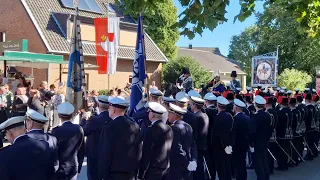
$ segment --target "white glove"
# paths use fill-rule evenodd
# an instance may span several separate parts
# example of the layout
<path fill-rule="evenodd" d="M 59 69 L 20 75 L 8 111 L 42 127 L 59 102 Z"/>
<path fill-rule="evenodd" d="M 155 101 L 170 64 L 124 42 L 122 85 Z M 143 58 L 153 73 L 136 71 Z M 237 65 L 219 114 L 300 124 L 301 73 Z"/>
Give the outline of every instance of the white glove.
<path fill-rule="evenodd" d="M 228 154 L 232 154 L 233 150 L 232 152 L 232 146 L 228 146 L 224 149 L 227 155 Z"/>
<path fill-rule="evenodd" d="M 190 171 L 196 171 L 197 167 L 197 165 L 196 161 L 190 161 L 188 167 L 186 168 Z"/>
<path fill-rule="evenodd" d="M 250 145 L 250 152 L 253 153 L 254 153 L 254 147 L 251 147 Z"/>

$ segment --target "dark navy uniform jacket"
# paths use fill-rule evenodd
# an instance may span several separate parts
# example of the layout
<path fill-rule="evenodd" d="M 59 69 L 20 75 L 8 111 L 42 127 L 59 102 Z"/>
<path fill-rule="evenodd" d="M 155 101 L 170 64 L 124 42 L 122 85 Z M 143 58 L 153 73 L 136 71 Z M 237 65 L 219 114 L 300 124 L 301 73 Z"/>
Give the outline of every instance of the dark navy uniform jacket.
<path fill-rule="evenodd" d="M 194 129 L 195 133 L 197 133 L 197 142 L 196 140 L 197 146 L 197 150 L 207 150 L 207 139 L 209 123 L 209 119 L 206 113 L 204 113 L 200 111 L 199 111 L 194 114 L 195 116 L 195 120 L 197 124 L 197 129 Z"/>
<path fill-rule="evenodd" d="M 120 173 L 130 173 L 134 174 L 138 170 L 139 164 L 141 157 L 141 152 L 142 146 L 140 136 L 140 128 L 136 123 L 129 119 L 124 116 L 118 116 L 113 120 L 109 122 L 105 123 L 102 130 L 99 149 L 98 162 L 98 180 L 103 179 L 108 180 L 113 172 Z"/>
<path fill-rule="evenodd" d="M 59 164 L 58 149 L 57 138 L 49 134 L 43 132 L 45 131 L 42 130 L 32 130 L 25 134 L 27 135 L 31 138 L 38 140 L 47 142 L 51 151 L 52 155 L 52 159 L 50 162 L 52 163 L 53 167 L 52 171 L 54 172 L 52 174 L 58 170 Z"/>
<path fill-rule="evenodd" d="M 100 142 L 101 131 L 103 126 L 106 121 L 110 121 L 112 120 L 109 116 L 108 110 L 103 112 L 102 111 L 99 115 L 93 116 L 88 120 L 82 119 L 80 125 L 83 129 L 84 133 L 84 136 L 87 136 L 85 147 L 86 156 L 89 158 L 93 158 L 97 159 L 98 157 L 99 142 Z"/>
<path fill-rule="evenodd" d="M 84 138 L 83 129 L 78 125 L 74 124 L 70 121 L 65 121 L 62 125 L 57 127 L 52 130 L 52 134 L 58 139 L 59 155 L 59 168 L 55 175 L 55 178 L 61 180 L 67 180 L 75 176 L 78 172 L 78 161 L 77 154 L 80 147 L 83 142 Z"/>
<path fill-rule="evenodd" d="M 301 119 L 304 123 L 305 122 L 308 114 L 308 109 L 307 109 L 305 104 L 298 104 L 297 108 L 301 113 Z"/>
<path fill-rule="evenodd" d="M 148 114 L 148 108 L 144 107 L 141 108 L 141 109 L 134 113 L 132 117 L 140 127 L 141 128 L 141 132 L 140 132 L 142 140 L 144 137 L 145 133 L 147 129 L 151 124 L 151 120 L 150 122 Z"/>
<path fill-rule="evenodd" d="M 213 127 L 211 137 L 214 150 L 223 151 L 226 147 L 227 146 L 231 145 L 232 141 L 231 133 L 233 128 L 233 124 L 234 122 L 233 118 L 230 113 L 226 112 L 227 111 L 223 111 L 219 113 L 218 113 L 215 118 L 215 123 Z"/>
<path fill-rule="evenodd" d="M 3 180 L 50 180 L 54 175 L 52 171 L 53 168 L 52 163 L 47 163 L 52 160 L 52 152 L 48 149 L 50 149 L 49 144 L 45 141 L 33 139 L 26 135 L 22 135 L 15 140 L 14 144 L 4 148 L 0 152 L 0 179 Z"/>
<path fill-rule="evenodd" d="M 296 126 L 298 125 L 298 121 L 299 123 L 301 118 L 301 114 L 299 110 L 300 109 L 295 108 L 293 109 L 292 110 L 292 116 L 293 114 L 292 123 L 292 128 L 293 134 L 294 136 L 298 136 L 300 134 L 297 134 L 297 128 L 300 128 Z"/>
<path fill-rule="evenodd" d="M 218 112 L 217 108 L 216 107 L 212 105 L 212 106 L 207 107 L 205 110 L 206 113 L 209 119 L 208 133 L 207 138 L 208 147 L 211 148 L 212 148 L 212 146 L 211 141 L 212 143 L 211 136 L 213 128 L 216 115 Z"/>
<path fill-rule="evenodd" d="M 252 121 L 251 119 L 252 125 L 250 125 L 250 137 L 249 141 L 250 146 L 254 147 L 255 151 L 262 150 L 266 150 L 268 147 L 271 135 L 272 130 L 271 123 L 271 117 L 269 113 L 264 111 L 265 110 L 259 110 L 254 114 L 252 116 Z"/>
<path fill-rule="evenodd" d="M 140 179 L 149 178 L 153 178 L 151 177 L 145 177 L 149 168 L 154 168 L 163 170 L 169 168 L 170 164 L 170 155 L 173 136 L 171 128 L 167 125 L 161 120 L 158 120 L 148 127 L 145 138 L 143 142 L 143 150 L 140 168 L 138 178 Z"/>
<path fill-rule="evenodd" d="M 276 129 L 277 137 L 282 138 L 284 138 L 285 137 L 287 128 L 291 128 L 292 116 L 292 112 L 290 108 L 286 107 L 282 108 L 280 108 L 278 112 L 278 120 Z"/>
<path fill-rule="evenodd" d="M 250 104 L 247 108 L 250 114 L 250 119 L 252 116 L 256 111 L 256 110 L 253 104 Z"/>
<path fill-rule="evenodd" d="M 234 126 L 233 131 L 235 131 L 235 141 L 233 147 L 234 151 L 247 151 L 249 144 L 249 126 L 250 120 L 249 116 L 248 116 L 243 113 L 237 113 L 234 117 Z"/>
<path fill-rule="evenodd" d="M 197 136 L 196 130 L 197 128 L 197 124 L 195 116 L 195 114 L 188 110 L 186 114 L 183 115 L 183 119 L 182 120 L 187 123 L 191 126 L 193 131 L 194 141 L 197 141 L 198 137 Z"/>
<path fill-rule="evenodd" d="M 192 158 L 197 156 L 196 146 L 195 142 L 193 138 L 193 134 L 191 126 L 187 123 L 181 120 L 176 120 L 171 126 L 173 133 L 173 139 L 171 153 L 170 164 L 170 168 L 169 172 L 167 176 L 167 180 L 174 180 L 183 179 L 183 175 L 188 171 L 187 168 L 189 164 L 190 161 L 196 161 L 196 159 Z"/>
<path fill-rule="evenodd" d="M 312 120 L 314 120 L 315 111 L 315 107 L 311 104 L 307 104 L 309 105 L 306 105 L 307 111 L 308 112 L 307 115 L 305 124 L 306 126 L 306 131 L 310 131 L 315 129 L 312 128 Z"/>

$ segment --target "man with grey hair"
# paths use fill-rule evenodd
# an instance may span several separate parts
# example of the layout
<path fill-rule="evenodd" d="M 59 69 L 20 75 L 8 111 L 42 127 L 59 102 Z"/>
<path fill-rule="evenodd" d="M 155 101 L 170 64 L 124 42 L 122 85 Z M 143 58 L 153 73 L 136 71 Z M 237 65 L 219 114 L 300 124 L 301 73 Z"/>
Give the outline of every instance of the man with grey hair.
<path fill-rule="evenodd" d="M 108 96 L 102 95 L 101 95 L 97 97 L 98 103 L 99 114 L 90 118 L 82 118 L 80 125 L 83 129 L 84 130 L 84 134 L 87 138 L 85 145 L 85 150 L 87 158 L 87 176 L 88 180 L 93 180 L 98 179 L 98 155 L 100 136 L 102 128 L 105 123 L 107 123 L 112 120 L 109 116 L 108 110 L 109 106 Z"/>

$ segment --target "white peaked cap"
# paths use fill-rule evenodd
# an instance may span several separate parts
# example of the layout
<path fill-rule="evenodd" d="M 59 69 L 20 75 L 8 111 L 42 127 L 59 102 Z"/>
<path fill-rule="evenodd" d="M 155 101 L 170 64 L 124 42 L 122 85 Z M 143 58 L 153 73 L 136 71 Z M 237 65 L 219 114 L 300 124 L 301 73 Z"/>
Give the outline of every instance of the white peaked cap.
<path fill-rule="evenodd" d="M 159 103 L 155 102 L 149 102 L 148 104 L 148 108 L 153 112 L 158 114 L 162 114 L 168 111 L 167 110 L 167 109 Z"/>
<path fill-rule="evenodd" d="M 217 98 L 214 94 L 210 93 L 208 93 L 204 96 L 204 100 L 211 101 L 216 101 L 217 99 Z"/>
<path fill-rule="evenodd" d="M 261 96 L 259 95 L 255 97 L 254 100 L 255 103 L 261 105 L 265 105 L 266 104 L 266 100 Z"/>
<path fill-rule="evenodd" d="M 57 110 L 58 114 L 67 116 L 72 115 L 75 109 L 73 105 L 69 102 L 66 102 L 62 103 L 57 106 Z"/>

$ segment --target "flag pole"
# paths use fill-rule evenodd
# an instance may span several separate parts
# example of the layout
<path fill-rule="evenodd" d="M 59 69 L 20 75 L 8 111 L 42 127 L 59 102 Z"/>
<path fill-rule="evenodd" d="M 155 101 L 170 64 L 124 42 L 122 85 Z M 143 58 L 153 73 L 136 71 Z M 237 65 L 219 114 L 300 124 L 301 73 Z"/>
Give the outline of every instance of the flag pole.
<path fill-rule="evenodd" d="M 149 101 L 149 89 L 148 80 L 149 78 L 147 72 L 146 57 L 145 41 L 145 35 L 144 30 L 143 19 L 142 12 L 140 12 L 140 17 L 139 17 L 141 21 L 141 25 L 143 40 L 142 42 L 144 51 L 144 59 L 145 63 L 144 63 L 146 75 L 147 75 L 146 82 L 145 81 L 146 88 L 147 98 Z"/>
<path fill-rule="evenodd" d="M 107 88 L 108 86 L 108 91 L 110 91 L 110 74 L 108 70 L 109 69 L 108 64 L 107 65 L 107 71 L 108 83 Z M 109 5 L 109 0 L 107 0 L 107 6 L 108 4 L 107 9 L 107 14 L 108 24 L 107 24 L 109 27 L 109 9 L 110 3 Z M 107 64 L 109 62 L 109 51 L 108 51 Z M 109 32 L 109 28 L 108 26 L 108 30 Z"/>

